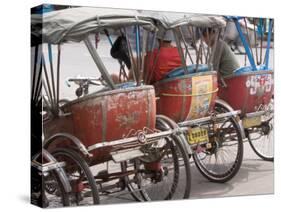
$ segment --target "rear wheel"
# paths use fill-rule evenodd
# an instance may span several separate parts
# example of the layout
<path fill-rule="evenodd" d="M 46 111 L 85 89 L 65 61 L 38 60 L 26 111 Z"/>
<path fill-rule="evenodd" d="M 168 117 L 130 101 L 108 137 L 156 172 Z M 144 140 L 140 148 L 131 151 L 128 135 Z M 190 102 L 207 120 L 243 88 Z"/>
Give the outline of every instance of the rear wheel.
<path fill-rule="evenodd" d="M 64 186 L 64 185 L 55 170 L 48 173 L 47 176 L 44 176 L 43 181 L 43 187 L 44 189 L 42 195 L 43 203 L 43 207 L 52 207 L 69 206 L 70 204 L 70 199 L 69 194 Z"/>
<path fill-rule="evenodd" d="M 129 189 L 136 200 L 141 201 L 167 200 L 172 199 L 181 199 L 189 197 L 191 181 L 189 159 L 188 155 L 180 137 L 172 134 L 170 136 L 160 139 L 156 143 L 145 145 L 142 149 L 145 156 L 143 157 L 132 160 L 128 164 L 128 169 L 135 169 L 137 173 L 128 180 L 130 180 Z M 158 118 L 157 124 L 157 128 L 162 131 L 170 129 L 169 124 L 165 124 L 165 121 L 160 121 Z"/>
<path fill-rule="evenodd" d="M 237 173 L 240 168 L 242 162 L 243 156 L 243 139 L 241 129 L 235 117 L 231 116 L 220 122 L 216 122 L 209 125 L 209 143 L 205 145 L 194 151 L 193 157 L 196 165 L 199 170 L 204 177 L 213 182 L 223 183 L 233 178 Z M 214 112 L 217 114 L 221 113 L 230 112 L 229 109 L 219 102 L 215 104 Z"/>
<path fill-rule="evenodd" d="M 69 193 L 71 189 L 70 185 L 63 168 L 63 164 L 59 164 L 57 160 L 47 151 L 43 149 L 32 157 L 31 176 L 32 179 L 31 184 L 31 193 L 32 203 L 40 206 L 44 208 L 51 207 L 56 207 L 69 206 L 70 204 Z"/>
<path fill-rule="evenodd" d="M 64 148 L 59 148 L 52 152 L 52 154 L 58 161 L 62 161 L 66 163 L 65 167 L 64 167 L 72 188 L 72 191 L 70 197 L 71 203 L 75 205 L 84 205 L 99 204 L 99 196 L 95 180 L 86 162 L 78 153 L 73 150 Z"/>
<path fill-rule="evenodd" d="M 250 145 L 255 153 L 261 158 L 266 161 L 274 161 L 274 125 L 274 116 L 273 112 L 261 118 L 265 119 L 264 120 L 261 126 L 246 131 L 247 135 Z M 273 110 L 273 98 L 271 102 L 269 105 L 269 110 Z"/>

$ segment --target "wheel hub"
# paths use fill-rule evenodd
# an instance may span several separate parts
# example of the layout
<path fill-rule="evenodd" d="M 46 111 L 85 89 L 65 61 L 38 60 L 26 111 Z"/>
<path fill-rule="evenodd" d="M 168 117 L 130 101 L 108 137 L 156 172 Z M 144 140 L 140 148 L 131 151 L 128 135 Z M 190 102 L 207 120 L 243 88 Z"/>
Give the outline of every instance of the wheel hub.
<path fill-rule="evenodd" d="M 271 129 L 270 125 L 267 121 L 266 123 L 262 124 L 261 128 L 264 135 L 268 135 L 270 133 Z"/>

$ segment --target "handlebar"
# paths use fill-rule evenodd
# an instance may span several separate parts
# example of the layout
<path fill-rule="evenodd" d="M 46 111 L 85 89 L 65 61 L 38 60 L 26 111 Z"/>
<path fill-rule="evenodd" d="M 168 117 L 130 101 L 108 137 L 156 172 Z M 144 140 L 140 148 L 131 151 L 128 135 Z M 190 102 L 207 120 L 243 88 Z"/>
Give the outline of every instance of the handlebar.
<path fill-rule="evenodd" d="M 106 85 L 102 78 L 85 77 L 77 76 L 78 77 L 67 78 L 66 81 L 67 86 L 70 87 L 70 82 L 73 82 L 78 85 L 78 87 L 75 92 L 77 97 L 79 97 L 83 95 L 88 95 L 89 85 L 95 85 L 97 86 Z"/>
<path fill-rule="evenodd" d="M 80 86 L 83 85 L 88 84 L 88 85 L 90 84 L 98 86 L 104 85 L 103 80 L 101 78 L 85 77 L 78 76 L 76 77 L 67 78 L 66 81 L 67 86 L 70 87 L 70 82 L 74 82 L 76 84 Z"/>

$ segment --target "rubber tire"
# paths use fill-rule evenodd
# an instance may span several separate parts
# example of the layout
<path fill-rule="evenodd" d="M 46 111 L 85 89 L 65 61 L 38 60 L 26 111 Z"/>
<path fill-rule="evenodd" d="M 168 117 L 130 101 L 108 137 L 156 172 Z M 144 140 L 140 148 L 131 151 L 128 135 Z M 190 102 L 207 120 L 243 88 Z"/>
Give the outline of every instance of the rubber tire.
<path fill-rule="evenodd" d="M 262 154 L 257 150 L 252 142 L 253 142 L 250 137 L 250 135 L 247 136 L 247 137 L 250 145 L 253 150 L 255 153 L 257 155 L 262 159 L 265 161 L 268 161 L 273 162 L 274 160 L 274 156 L 272 157 L 266 156 Z"/>
<path fill-rule="evenodd" d="M 242 134 L 243 134 L 240 129 L 239 125 L 237 121 L 234 117 L 231 117 L 230 119 L 237 132 L 238 138 L 238 150 L 237 155 L 235 161 L 235 165 L 234 169 L 232 165 L 231 169 L 232 169 L 230 173 L 222 176 L 216 175 L 210 172 L 202 166 L 200 159 L 198 158 L 196 154 L 193 154 L 193 158 L 196 166 L 202 175 L 210 181 L 212 182 L 219 183 L 224 183 L 232 179 L 238 172 L 241 166 L 243 159 L 243 150 L 244 152 L 243 143 L 243 138 Z M 230 112 L 228 108 L 219 103 L 216 103 L 214 108 L 219 107 L 226 111 L 226 112 Z"/>
<path fill-rule="evenodd" d="M 94 177 L 91 172 L 87 163 L 77 152 L 71 149 L 63 148 L 58 148 L 52 152 L 52 154 L 55 158 L 60 155 L 65 156 L 72 159 L 84 172 L 88 180 L 90 188 L 91 188 L 93 200 L 93 204 L 99 204 L 100 202 L 99 194 L 98 191 L 96 183 Z"/>
<path fill-rule="evenodd" d="M 70 206 L 70 199 L 69 194 L 66 190 L 66 188 L 64 188 L 63 184 L 58 176 L 58 175 L 55 170 L 51 172 L 53 173 L 52 174 L 57 182 L 60 189 L 61 201 L 64 207 L 65 206 Z"/>
<path fill-rule="evenodd" d="M 178 135 L 172 134 L 171 137 L 173 141 L 169 141 L 173 143 L 169 146 L 173 148 L 170 148 L 175 150 L 172 152 L 175 152 L 177 148 L 179 150 L 183 160 L 186 174 L 186 185 L 183 197 L 183 199 L 188 199 L 190 195 L 191 185 L 191 173 L 189 157 L 187 149 L 185 145 L 183 144 L 187 144 L 187 142 L 182 134 Z M 169 128 L 163 127 L 165 126 L 160 127 L 160 130 L 164 131 L 170 129 L 173 129 L 179 126 L 173 121 L 167 117 L 162 115 L 157 115 L 157 118 L 160 119 L 165 122 L 165 124 L 169 125 Z M 143 199 L 141 199 L 135 195 L 132 195 L 136 201 L 151 201 L 151 199 L 147 193 L 143 190 L 142 190 L 140 191 L 139 191 Z M 169 200 L 173 198 L 173 195 L 176 189 L 175 187 L 174 191 L 170 191 L 170 193 L 166 196 L 165 200 Z M 158 130 L 159 128 L 159 126 L 158 125 Z M 176 157 L 178 157 L 177 154 Z"/>

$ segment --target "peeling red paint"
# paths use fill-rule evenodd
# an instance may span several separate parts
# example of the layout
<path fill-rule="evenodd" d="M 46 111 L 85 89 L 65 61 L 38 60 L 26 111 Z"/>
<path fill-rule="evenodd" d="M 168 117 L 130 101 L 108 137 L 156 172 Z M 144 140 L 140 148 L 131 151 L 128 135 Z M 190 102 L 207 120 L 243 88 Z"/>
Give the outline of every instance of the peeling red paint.
<path fill-rule="evenodd" d="M 266 71 L 261 71 L 259 72 L 252 72 L 248 74 L 244 74 L 239 76 L 232 77 L 228 79 L 225 79 L 227 86 L 226 88 L 220 87 L 218 95 L 220 98 L 224 100 L 232 106 L 234 110 L 241 110 L 242 115 L 246 113 L 255 112 L 260 105 L 268 105 L 272 97 L 274 88 L 273 87 L 273 71 Z"/>
<path fill-rule="evenodd" d="M 156 108 L 154 87 L 150 86 L 142 86 L 144 87 L 130 88 L 130 90 L 122 89 L 106 92 L 96 95 L 98 96 L 92 95 L 83 97 L 64 106 L 64 110 L 72 114 L 65 120 L 61 118 L 52 120 L 45 127 L 46 138 L 52 135 L 56 132 L 68 132 L 81 140 L 86 147 L 105 141 L 111 141 L 121 139 L 132 130 L 141 130 L 146 127 L 153 130 L 155 128 L 156 118 Z M 106 149 L 94 150 L 94 159 L 97 158 L 101 159 L 109 155 L 109 148 Z M 66 126 L 72 126 L 67 128 Z"/>

